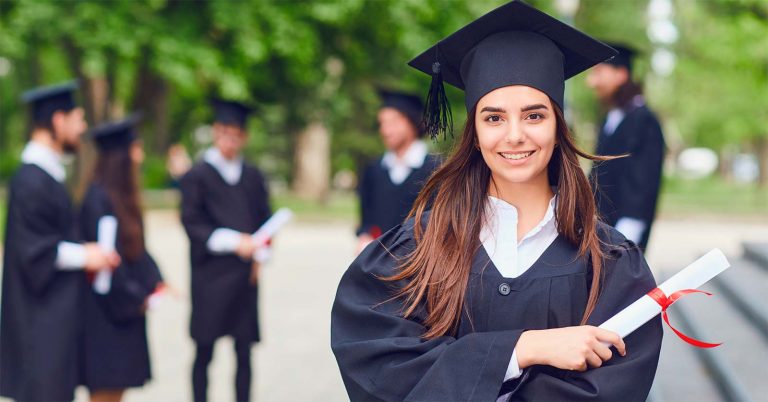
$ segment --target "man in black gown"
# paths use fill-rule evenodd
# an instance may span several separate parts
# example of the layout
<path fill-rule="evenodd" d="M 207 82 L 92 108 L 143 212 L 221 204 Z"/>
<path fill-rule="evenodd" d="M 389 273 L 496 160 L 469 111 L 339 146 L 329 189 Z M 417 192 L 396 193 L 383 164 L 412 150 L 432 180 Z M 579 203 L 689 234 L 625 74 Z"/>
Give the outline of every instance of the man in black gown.
<path fill-rule="evenodd" d="M 360 202 L 360 225 L 356 231 L 359 240 L 358 251 L 362 250 L 370 242 L 393 227 L 403 222 L 425 182 L 441 162 L 437 156 L 428 154 L 427 146 L 421 139 L 424 133 L 420 122 L 423 110 L 423 105 L 419 96 L 398 92 L 380 90 L 379 94 L 382 100 L 382 106 L 378 113 L 379 132 L 387 150 L 384 155 L 368 165 L 361 176 L 358 191 Z"/>
<path fill-rule="evenodd" d="M 647 245 L 655 213 L 661 183 L 665 144 L 660 124 L 653 112 L 647 107 L 639 85 L 632 81 L 632 58 L 635 52 L 629 47 L 619 44 L 609 44 L 620 52 L 614 59 L 596 66 L 589 72 L 588 82 L 602 102 L 609 110 L 599 133 L 596 153 L 600 155 L 618 155 L 627 154 L 631 156 L 597 164 L 589 175 L 592 181 L 599 213 L 606 222 L 644 249 Z"/>
<path fill-rule="evenodd" d="M 22 98 L 31 105 L 32 128 L 30 139 L 21 156 L 22 164 L 12 179 L 9 188 L 8 217 L 5 235 L 0 330 L 0 395 L 17 400 L 31 401 L 72 400 L 79 381 L 79 345 L 83 337 L 81 322 L 81 287 L 85 285 L 84 272 L 117 267 L 120 258 L 114 253 L 105 253 L 94 243 L 81 244 L 74 241 L 76 237 L 73 212 L 64 182 L 66 173 L 61 160 L 64 153 L 73 153 L 77 148 L 80 137 L 87 127 L 83 111 L 74 101 L 75 83 L 67 83 L 28 91 Z"/>
<path fill-rule="evenodd" d="M 212 358 L 214 343 L 219 337 L 228 335 L 234 338 L 237 358 L 236 393 L 237 401 L 248 401 L 250 397 L 251 368 L 250 363 L 251 344 L 259 341 L 258 304 L 257 282 L 259 265 L 264 248 L 254 244 L 251 236 L 271 215 L 265 180 L 259 170 L 244 162 L 240 153 L 247 139 L 245 128 L 249 108 L 239 103 L 215 100 L 214 144 L 180 181 L 182 196 L 182 222 L 190 240 L 192 312 L 190 325 L 192 337 L 198 346 L 193 371 L 193 389 L 195 402 L 207 400 L 207 368 Z"/>

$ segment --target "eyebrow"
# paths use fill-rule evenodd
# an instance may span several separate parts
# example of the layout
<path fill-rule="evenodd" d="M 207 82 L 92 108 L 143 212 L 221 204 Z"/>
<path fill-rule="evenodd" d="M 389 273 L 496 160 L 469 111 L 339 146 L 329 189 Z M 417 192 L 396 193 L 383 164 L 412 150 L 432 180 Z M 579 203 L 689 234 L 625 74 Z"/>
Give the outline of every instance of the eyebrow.
<path fill-rule="evenodd" d="M 533 105 L 528 105 L 520 109 L 521 112 L 525 112 L 533 110 L 542 109 L 548 110 L 547 106 L 543 104 L 531 104 Z M 505 109 L 498 107 L 490 106 L 486 106 L 481 109 L 481 113 L 485 112 L 489 112 L 506 113 Z"/>
<path fill-rule="evenodd" d="M 522 108 L 521 107 L 521 112 L 525 112 L 533 110 L 542 109 L 548 110 L 547 106 L 543 104 L 532 104 L 534 105 L 529 105 Z"/>

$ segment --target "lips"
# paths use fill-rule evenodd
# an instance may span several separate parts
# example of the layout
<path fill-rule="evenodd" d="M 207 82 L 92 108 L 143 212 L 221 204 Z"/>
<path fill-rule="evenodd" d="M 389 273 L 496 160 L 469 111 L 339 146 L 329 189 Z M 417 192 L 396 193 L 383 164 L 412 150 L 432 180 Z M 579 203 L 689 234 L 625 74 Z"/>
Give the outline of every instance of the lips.
<path fill-rule="evenodd" d="M 498 154 L 504 158 L 510 160 L 521 160 L 525 159 L 529 157 L 535 153 L 535 151 L 528 151 L 524 152 L 499 152 Z"/>

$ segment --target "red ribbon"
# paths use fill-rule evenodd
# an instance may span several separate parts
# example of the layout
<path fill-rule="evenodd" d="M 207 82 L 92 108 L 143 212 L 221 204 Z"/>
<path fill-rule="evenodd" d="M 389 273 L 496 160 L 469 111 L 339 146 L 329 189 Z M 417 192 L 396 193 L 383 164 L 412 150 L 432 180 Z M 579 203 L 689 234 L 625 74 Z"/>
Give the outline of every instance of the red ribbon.
<path fill-rule="evenodd" d="M 710 296 L 713 294 L 695 289 L 685 289 L 672 293 L 668 298 L 660 288 L 655 288 L 647 294 L 662 307 L 662 317 L 671 330 L 684 341 L 692 345 L 702 348 L 713 348 L 721 345 L 723 343 L 708 343 L 690 337 L 684 334 L 672 326 L 668 318 L 667 308 L 683 296 L 692 293 L 702 293 Z"/>
<path fill-rule="evenodd" d="M 373 225 L 375 226 L 372 226 L 369 232 L 369 233 L 374 240 L 378 238 L 382 235 L 382 231 L 380 227 Z"/>

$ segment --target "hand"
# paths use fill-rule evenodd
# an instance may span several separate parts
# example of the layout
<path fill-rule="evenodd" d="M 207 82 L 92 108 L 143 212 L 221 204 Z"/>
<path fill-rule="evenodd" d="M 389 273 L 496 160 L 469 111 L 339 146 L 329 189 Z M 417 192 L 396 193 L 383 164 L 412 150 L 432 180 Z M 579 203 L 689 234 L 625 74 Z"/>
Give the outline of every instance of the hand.
<path fill-rule="evenodd" d="M 85 243 L 84 245 L 86 256 L 84 268 L 87 271 L 93 271 L 91 272 L 99 271 L 106 268 L 112 270 L 113 270 L 119 266 L 121 262 L 120 256 L 115 251 L 108 252 L 104 252 L 102 248 L 96 243 Z"/>
<path fill-rule="evenodd" d="M 525 331 L 520 337 L 516 346 L 518 364 L 521 369 L 532 365 L 543 364 L 566 370 L 586 371 L 588 367 L 599 367 L 612 357 L 612 351 L 601 342 L 605 342 L 616 347 L 622 357 L 626 355 L 626 348 L 624 342 L 619 335 L 613 332 L 592 326 L 576 326 L 554 329 Z"/>
<path fill-rule="evenodd" d="M 240 242 L 236 250 L 236 254 L 244 261 L 250 261 L 253 257 L 254 252 L 255 252 L 257 247 L 250 234 L 243 233 L 241 235 Z"/>
<path fill-rule="evenodd" d="M 250 284 L 254 286 L 257 285 L 260 278 L 260 263 L 255 261 L 252 264 L 251 268 L 251 272 L 249 280 Z"/>
<path fill-rule="evenodd" d="M 357 254 L 361 253 L 364 248 L 368 246 L 374 239 L 371 235 L 367 233 L 364 233 L 359 236 L 358 237 L 358 244 L 356 250 L 356 254 Z"/>

